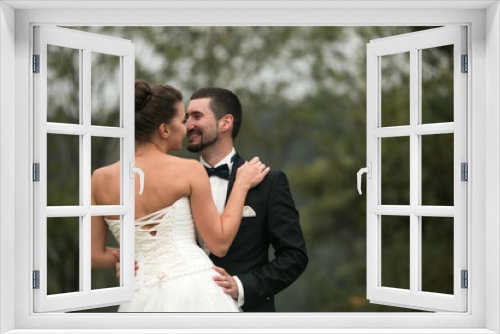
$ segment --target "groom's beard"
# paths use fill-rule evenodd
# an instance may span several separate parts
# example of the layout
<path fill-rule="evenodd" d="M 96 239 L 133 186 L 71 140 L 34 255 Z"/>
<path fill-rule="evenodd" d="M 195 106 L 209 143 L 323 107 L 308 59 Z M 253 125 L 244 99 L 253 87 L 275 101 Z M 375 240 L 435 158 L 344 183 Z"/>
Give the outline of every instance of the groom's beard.
<path fill-rule="evenodd" d="M 187 150 L 191 152 L 198 153 L 213 145 L 217 142 L 219 137 L 219 133 L 217 133 L 215 137 L 212 139 L 205 142 L 202 133 L 200 133 L 201 137 L 200 142 L 196 144 L 191 144 L 187 146 Z"/>

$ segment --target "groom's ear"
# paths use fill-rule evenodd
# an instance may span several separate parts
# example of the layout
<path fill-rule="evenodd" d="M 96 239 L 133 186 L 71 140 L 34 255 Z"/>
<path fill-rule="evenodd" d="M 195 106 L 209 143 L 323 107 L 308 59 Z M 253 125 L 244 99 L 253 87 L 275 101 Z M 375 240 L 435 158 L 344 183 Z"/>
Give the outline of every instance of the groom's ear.
<path fill-rule="evenodd" d="M 219 124 L 220 132 L 224 132 L 231 131 L 233 126 L 233 122 L 234 120 L 232 115 L 230 114 L 228 114 L 224 116 L 219 120 Z"/>

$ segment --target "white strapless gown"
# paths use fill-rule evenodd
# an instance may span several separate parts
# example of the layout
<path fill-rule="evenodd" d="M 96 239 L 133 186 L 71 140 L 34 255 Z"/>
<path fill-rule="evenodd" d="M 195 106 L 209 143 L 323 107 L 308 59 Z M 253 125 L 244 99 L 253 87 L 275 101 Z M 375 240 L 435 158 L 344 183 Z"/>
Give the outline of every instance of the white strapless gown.
<path fill-rule="evenodd" d="M 202 249 L 196 244 L 195 226 L 192 216 L 189 198 L 183 197 L 170 206 L 135 221 L 135 255 L 138 262 L 139 268 L 135 277 L 135 294 L 132 302 L 120 305 L 118 312 L 239 312 L 235 301 L 228 295 L 214 282 L 212 277 L 219 274 L 212 269 L 213 263 Z M 119 231 L 119 221 L 105 219 L 116 240 L 120 240 Z"/>

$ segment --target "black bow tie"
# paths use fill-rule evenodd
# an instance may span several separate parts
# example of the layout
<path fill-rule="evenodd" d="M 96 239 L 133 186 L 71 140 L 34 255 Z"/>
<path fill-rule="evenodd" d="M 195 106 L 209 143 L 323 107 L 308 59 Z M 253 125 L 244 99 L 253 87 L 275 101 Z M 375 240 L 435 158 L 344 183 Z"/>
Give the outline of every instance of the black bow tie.
<path fill-rule="evenodd" d="M 229 168 L 227 164 L 224 164 L 214 168 L 204 166 L 207 172 L 209 177 L 212 176 L 217 176 L 223 179 L 228 180 L 229 180 Z"/>

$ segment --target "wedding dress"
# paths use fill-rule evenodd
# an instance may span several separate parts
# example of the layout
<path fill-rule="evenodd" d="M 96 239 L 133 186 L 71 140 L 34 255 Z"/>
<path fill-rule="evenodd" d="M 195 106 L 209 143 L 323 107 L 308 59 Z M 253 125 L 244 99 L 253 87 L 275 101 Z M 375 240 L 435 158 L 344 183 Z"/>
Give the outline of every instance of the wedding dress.
<path fill-rule="evenodd" d="M 215 283 L 212 277 L 219 274 L 212 269 L 213 264 L 207 255 L 196 243 L 195 227 L 191 212 L 190 201 L 188 197 L 183 197 L 170 206 L 136 220 L 135 225 L 135 255 L 138 262 L 139 268 L 135 277 L 135 290 L 134 299 L 129 303 L 120 305 L 118 312 L 239 312 L 236 302 Z M 116 240 L 120 240 L 119 231 L 121 221 L 105 219 Z"/>

